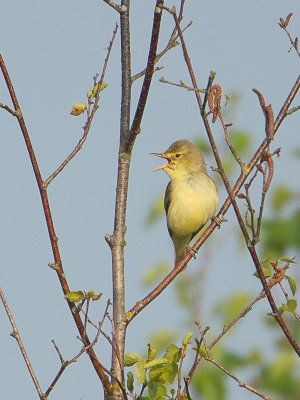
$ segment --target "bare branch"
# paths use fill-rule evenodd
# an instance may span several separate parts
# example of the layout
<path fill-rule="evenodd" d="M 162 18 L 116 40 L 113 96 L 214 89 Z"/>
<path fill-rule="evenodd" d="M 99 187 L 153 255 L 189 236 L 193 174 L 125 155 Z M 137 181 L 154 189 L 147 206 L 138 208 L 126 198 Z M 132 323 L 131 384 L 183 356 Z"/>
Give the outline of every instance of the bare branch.
<path fill-rule="evenodd" d="M 124 5 L 119 5 L 115 3 L 111 0 L 102 0 L 106 3 L 111 7 L 120 13 L 126 11 L 126 9 Z"/>
<path fill-rule="evenodd" d="M 287 27 L 291 18 L 293 14 L 291 13 L 287 16 L 286 20 L 283 20 L 281 17 L 279 25 L 286 33 L 289 39 L 292 46 L 295 50 L 299 57 L 300 57 L 300 51 L 298 45 L 298 37 L 294 37 L 296 38 L 294 40 L 289 32 L 288 33 Z"/>
<path fill-rule="evenodd" d="M 146 104 L 154 71 L 154 67 L 157 53 L 158 40 L 159 36 L 163 3 L 164 5 L 164 0 L 157 0 L 156 3 L 152 30 L 152 34 L 147 64 L 146 71 L 140 95 L 134 118 L 131 127 L 129 134 L 126 141 L 126 151 L 131 152 L 137 135 L 140 131 L 140 126 L 141 122 L 144 112 Z"/>
<path fill-rule="evenodd" d="M 296 353 L 300 356 L 300 348 L 283 320 L 278 310 L 265 278 L 254 246 L 251 244 L 249 236 L 235 199 L 237 193 L 235 189 L 240 186 L 241 183 L 245 181 L 252 169 L 256 164 L 274 136 L 280 124 L 286 115 L 286 111 L 291 103 L 299 88 L 300 82 L 300 75 L 297 81 L 290 93 L 275 122 L 272 119 L 272 110 L 270 106 L 265 107 L 263 97 L 258 94 L 262 108 L 265 112 L 267 137 L 259 148 L 249 164 L 243 170 L 233 189 L 231 188 L 220 159 L 214 139 L 205 113 L 202 107 L 202 101 L 199 92 L 195 89 L 195 94 L 202 117 L 207 133 L 218 167 L 221 176 L 229 196 L 220 211 L 222 216 L 231 203 L 232 204 L 247 246 L 249 252 L 256 268 L 260 279 L 275 317 L 280 326 Z M 184 57 L 191 79 L 194 88 L 198 89 L 191 62 L 175 11 L 171 10 L 173 16 L 179 33 Z M 193 248 L 197 249 L 198 241 Z"/>
<path fill-rule="evenodd" d="M 44 396 L 41 389 L 36 376 L 30 362 L 24 347 L 14 319 L 11 313 L 2 290 L 0 286 L 0 296 L 5 310 L 10 322 L 13 329 L 11 336 L 16 339 L 17 342 L 23 357 L 28 370 L 30 375 L 32 379 L 38 394 L 41 400 L 43 400 Z"/>
<path fill-rule="evenodd" d="M 68 294 L 70 292 L 66 277 L 63 268 L 58 244 L 58 240 L 55 231 L 50 206 L 46 190 L 44 186 L 37 160 L 23 116 L 18 118 L 19 125 L 24 138 L 27 149 L 31 162 L 36 180 L 39 189 L 44 212 L 53 254 L 55 265 L 55 270 L 59 279 L 64 295 Z M 87 352 L 106 393 L 111 394 L 112 392 L 112 388 L 108 379 L 93 349 L 91 347 Z M 2 56 L 0 55 L 0 67 L 6 82 L 7 87 L 11 97 L 15 110 L 20 110 L 20 108 L 15 92 Z M 87 347 L 90 343 L 88 337 L 84 333 L 84 328 L 81 319 L 74 306 L 74 303 L 67 301 L 70 310 L 75 323 L 83 341 Z"/>
<path fill-rule="evenodd" d="M 52 175 L 45 180 L 43 184 L 45 188 L 49 185 L 56 176 L 61 172 L 77 153 L 81 150 L 83 145 L 86 140 L 95 114 L 98 108 L 99 101 L 100 97 L 100 92 L 102 84 L 103 84 L 108 62 L 116 35 L 118 28 L 117 23 L 113 33 L 112 38 L 107 49 L 107 55 L 105 59 L 101 77 L 98 83 L 98 87 L 91 113 L 90 111 L 92 96 L 89 100 L 88 116 L 84 128 L 83 136 L 73 150 L 69 155 L 53 173 Z M 94 86 L 96 86 L 97 82 L 94 82 Z"/>
<path fill-rule="evenodd" d="M 244 388 L 260 397 L 265 400 L 271 400 L 271 399 L 255 389 L 249 385 L 243 382 L 236 376 L 229 371 L 220 364 L 213 358 L 211 357 L 207 357 L 206 360 L 218 367 L 221 370 L 233 379 L 239 384 L 239 386 Z"/>

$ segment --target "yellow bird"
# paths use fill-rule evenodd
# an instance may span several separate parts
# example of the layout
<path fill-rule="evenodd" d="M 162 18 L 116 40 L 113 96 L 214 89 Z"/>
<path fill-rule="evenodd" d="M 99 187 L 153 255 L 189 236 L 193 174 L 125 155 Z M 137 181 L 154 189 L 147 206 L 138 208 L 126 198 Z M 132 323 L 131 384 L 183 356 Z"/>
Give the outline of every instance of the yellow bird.
<path fill-rule="evenodd" d="M 209 220 L 214 217 L 218 207 L 219 201 L 217 189 L 213 180 L 207 175 L 206 166 L 202 152 L 194 145 L 186 140 L 180 140 L 175 142 L 163 153 L 150 153 L 153 155 L 161 157 L 167 160 L 167 164 L 153 170 L 153 172 L 162 169 L 168 174 L 171 180 L 167 186 L 165 194 L 164 204 L 167 220 L 168 231 L 173 242 L 175 251 L 175 267 L 190 248 L 189 244 L 192 239 Z"/>

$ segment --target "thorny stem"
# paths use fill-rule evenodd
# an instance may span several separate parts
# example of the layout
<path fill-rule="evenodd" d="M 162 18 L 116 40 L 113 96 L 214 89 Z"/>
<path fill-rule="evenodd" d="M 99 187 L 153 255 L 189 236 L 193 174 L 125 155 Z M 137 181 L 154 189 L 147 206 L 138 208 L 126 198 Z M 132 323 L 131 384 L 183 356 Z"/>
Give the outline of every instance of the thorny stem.
<path fill-rule="evenodd" d="M 58 240 L 55 231 L 50 208 L 46 189 L 44 186 L 40 171 L 31 142 L 24 119 L 21 113 L 18 119 L 19 125 L 23 135 L 35 176 L 40 193 L 42 203 L 47 226 L 56 268 L 55 269 L 61 285 L 64 295 L 68 294 L 70 291 L 64 272 L 62 265 L 60 253 L 58 245 Z M 111 393 L 111 386 L 107 377 L 96 356 L 94 351 L 91 347 L 87 352 L 94 367 L 102 383 L 105 393 Z M 19 112 L 20 108 L 17 98 L 2 56 L 0 54 L 0 66 L 8 88 L 15 110 L 15 111 Z M 74 303 L 67 301 L 71 313 L 83 341 L 87 347 L 90 343 L 88 338 L 84 331 L 84 327 L 81 319 L 76 310 Z"/>

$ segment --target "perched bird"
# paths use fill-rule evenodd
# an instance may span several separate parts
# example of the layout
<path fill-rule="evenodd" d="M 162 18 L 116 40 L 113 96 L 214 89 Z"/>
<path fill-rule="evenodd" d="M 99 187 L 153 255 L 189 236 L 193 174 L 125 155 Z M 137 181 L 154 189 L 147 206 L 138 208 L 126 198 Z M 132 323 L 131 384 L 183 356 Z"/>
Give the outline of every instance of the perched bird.
<path fill-rule="evenodd" d="M 175 267 L 190 248 L 189 244 L 192 239 L 209 220 L 214 217 L 217 210 L 219 201 L 216 186 L 214 182 L 207 174 L 206 167 L 202 152 L 194 145 L 186 140 L 180 140 L 175 142 L 163 153 L 150 153 L 153 155 L 161 157 L 167 160 L 167 164 L 153 170 L 153 172 L 162 169 L 168 174 L 171 180 L 167 186 L 165 194 L 164 204 L 167 220 L 168 231 L 173 242 L 175 251 Z"/>

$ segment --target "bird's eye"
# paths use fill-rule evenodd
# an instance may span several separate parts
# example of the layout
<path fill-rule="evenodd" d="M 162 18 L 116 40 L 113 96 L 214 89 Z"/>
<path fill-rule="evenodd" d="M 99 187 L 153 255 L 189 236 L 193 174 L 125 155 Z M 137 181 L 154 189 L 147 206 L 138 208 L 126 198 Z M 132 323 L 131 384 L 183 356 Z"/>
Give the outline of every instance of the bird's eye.
<path fill-rule="evenodd" d="M 175 156 L 177 158 L 178 158 L 182 155 L 180 153 L 176 153 Z"/>

